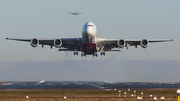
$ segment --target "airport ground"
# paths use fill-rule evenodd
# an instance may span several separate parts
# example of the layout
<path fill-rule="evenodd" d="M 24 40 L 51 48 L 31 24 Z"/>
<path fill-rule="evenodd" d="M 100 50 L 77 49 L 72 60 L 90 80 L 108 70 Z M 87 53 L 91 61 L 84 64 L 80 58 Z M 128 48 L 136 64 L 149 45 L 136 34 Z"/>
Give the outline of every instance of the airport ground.
<path fill-rule="evenodd" d="M 157 101 L 161 101 L 160 97 L 164 96 L 165 97 L 165 101 L 177 101 L 177 94 L 176 92 L 179 87 L 180 89 L 180 82 L 118 82 L 96 81 L 47 81 L 41 80 L 43 81 L 16 81 L 0 82 L 0 101 L 27 101 L 26 96 L 30 97 L 29 98 L 28 101 L 63 101 L 65 96 L 67 97 L 66 101 L 137 101 L 137 96 L 143 96 L 143 100 L 141 101 L 150 101 L 154 100 L 150 97 L 151 93 L 153 97 L 157 96 Z M 136 97 L 132 97 L 131 95 L 135 93 L 133 92 L 136 91 Z M 119 91 L 121 91 L 121 97 L 119 97 Z M 124 92 L 126 92 L 126 99 L 124 93 Z M 143 95 L 140 93 L 143 92 Z M 130 89 L 129 91 L 127 90 Z"/>
<path fill-rule="evenodd" d="M 161 101 L 160 98 L 160 97 L 164 96 L 165 98 L 166 99 L 162 101 L 177 101 L 177 96 L 176 89 L 172 88 L 174 89 L 136 89 L 128 91 L 127 89 L 123 89 L 120 94 L 121 94 L 121 97 L 119 97 L 119 90 L 114 91 L 114 90 L 109 91 L 93 89 L 77 90 L 79 89 L 62 89 L 38 89 L 1 89 L 0 92 L 0 101 L 24 101 L 28 100 L 26 98 L 27 95 L 29 97 L 28 101 L 64 101 L 64 96 L 68 97 L 67 98 L 66 101 L 137 101 L 137 96 L 143 96 L 143 100 L 141 101 L 153 101 L 153 99 L 149 97 L 152 94 L 154 98 L 156 95 L 157 99 L 156 101 Z M 136 90 L 136 97 L 131 97 L 132 94 L 134 94 L 134 90 Z M 126 92 L 126 99 L 124 93 L 124 92 Z M 143 95 L 140 93 L 143 92 Z"/>

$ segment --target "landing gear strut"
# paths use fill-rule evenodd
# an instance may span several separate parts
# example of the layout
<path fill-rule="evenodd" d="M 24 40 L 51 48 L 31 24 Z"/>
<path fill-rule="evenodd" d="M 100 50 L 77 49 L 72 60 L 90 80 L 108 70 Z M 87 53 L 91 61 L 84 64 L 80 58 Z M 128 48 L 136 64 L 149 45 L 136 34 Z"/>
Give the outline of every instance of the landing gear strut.
<path fill-rule="evenodd" d="M 81 56 L 81 57 L 85 56 L 86 58 L 86 54 L 82 53 Z"/>
<path fill-rule="evenodd" d="M 74 52 L 74 55 L 78 55 L 78 52 Z"/>
<path fill-rule="evenodd" d="M 96 53 L 92 55 L 94 56 L 92 57 L 96 56 L 97 58 L 97 54 Z"/>
<path fill-rule="evenodd" d="M 101 56 L 104 55 L 105 57 L 105 52 L 101 52 Z"/>

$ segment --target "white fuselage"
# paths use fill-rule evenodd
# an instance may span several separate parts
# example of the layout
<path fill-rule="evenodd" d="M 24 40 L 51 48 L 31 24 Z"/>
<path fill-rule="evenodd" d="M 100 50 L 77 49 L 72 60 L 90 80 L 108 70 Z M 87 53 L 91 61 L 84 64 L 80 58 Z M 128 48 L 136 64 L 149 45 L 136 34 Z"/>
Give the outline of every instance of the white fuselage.
<path fill-rule="evenodd" d="M 93 53 L 97 52 L 97 29 L 94 23 L 92 22 L 86 22 L 83 27 L 82 31 L 82 35 L 83 41 L 82 39 L 83 46 L 82 51 L 86 54 L 95 54 Z"/>
<path fill-rule="evenodd" d="M 97 29 L 94 23 L 92 22 L 86 22 L 83 27 L 82 32 L 83 43 L 96 43 L 97 35 Z"/>

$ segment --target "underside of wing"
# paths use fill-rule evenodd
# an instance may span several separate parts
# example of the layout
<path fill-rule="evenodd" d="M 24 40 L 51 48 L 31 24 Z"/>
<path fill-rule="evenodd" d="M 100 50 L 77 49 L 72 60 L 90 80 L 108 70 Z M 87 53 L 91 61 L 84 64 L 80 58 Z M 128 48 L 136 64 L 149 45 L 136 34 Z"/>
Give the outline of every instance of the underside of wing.
<path fill-rule="evenodd" d="M 82 39 L 83 38 L 63 38 L 61 39 L 62 41 L 62 47 L 63 47 L 69 50 L 70 51 L 81 51 Z"/>
<path fill-rule="evenodd" d="M 39 39 L 35 38 L 27 39 L 11 38 L 6 38 L 6 40 L 14 40 L 19 41 L 30 42 L 31 46 L 33 47 L 37 47 L 39 44 L 42 45 L 43 48 L 45 44 L 46 45 L 47 45 L 51 47 L 51 49 L 54 45 L 56 48 L 62 48 L 60 47 L 67 48 L 69 50 L 76 51 L 74 50 L 80 51 L 80 50 L 82 43 L 82 38 L 60 38 L 54 39 L 56 38 L 52 39 Z"/>
<path fill-rule="evenodd" d="M 152 39 L 154 40 L 140 39 L 142 40 L 134 39 L 107 39 L 99 38 L 98 41 L 99 51 L 108 51 L 113 49 L 114 48 L 121 48 L 126 47 L 128 49 L 129 46 L 135 46 L 137 48 L 138 45 L 141 45 L 141 47 L 146 48 L 148 47 L 149 43 L 156 42 L 161 42 L 174 41 L 171 39 L 154 39 L 156 40 Z"/>
<path fill-rule="evenodd" d="M 10 40 L 23 41 L 30 42 L 32 40 L 30 39 L 24 39 L 12 38 L 6 38 L 6 40 Z"/>

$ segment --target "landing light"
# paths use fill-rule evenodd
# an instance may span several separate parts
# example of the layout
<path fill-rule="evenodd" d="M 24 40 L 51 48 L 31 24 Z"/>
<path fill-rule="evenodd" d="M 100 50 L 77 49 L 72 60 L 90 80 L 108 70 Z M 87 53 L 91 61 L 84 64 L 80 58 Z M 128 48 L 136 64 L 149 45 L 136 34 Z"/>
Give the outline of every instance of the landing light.
<path fill-rule="evenodd" d="M 155 100 L 157 100 L 157 97 L 152 98 Z"/>
<path fill-rule="evenodd" d="M 180 94 L 180 89 L 179 90 L 178 88 L 177 93 Z"/>
<path fill-rule="evenodd" d="M 164 96 L 159 99 L 163 100 L 165 99 L 165 98 Z"/>
<path fill-rule="evenodd" d="M 64 100 L 66 100 L 66 96 L 64 96 Z"/>

